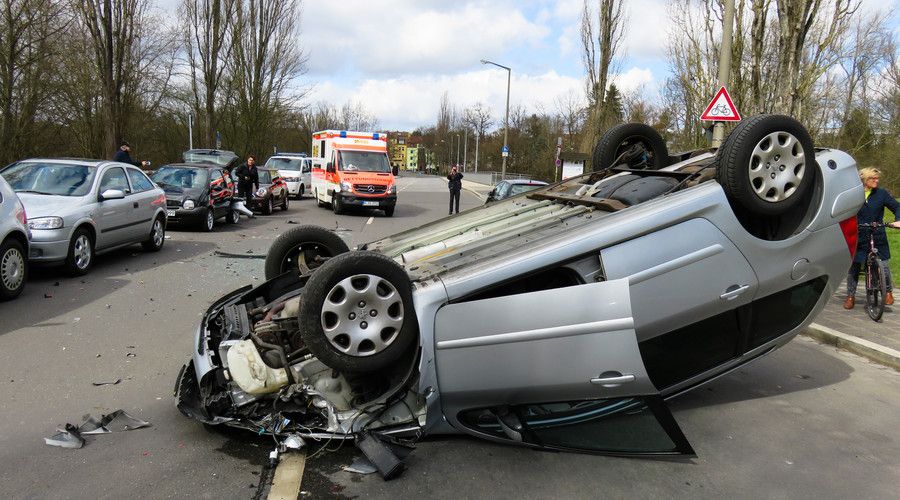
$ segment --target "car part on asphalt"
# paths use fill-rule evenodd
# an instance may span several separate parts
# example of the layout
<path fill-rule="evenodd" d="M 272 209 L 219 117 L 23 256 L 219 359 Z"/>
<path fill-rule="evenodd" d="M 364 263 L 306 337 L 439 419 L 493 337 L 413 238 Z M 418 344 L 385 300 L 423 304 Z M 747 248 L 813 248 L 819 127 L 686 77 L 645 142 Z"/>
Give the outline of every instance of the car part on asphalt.
<path fill-rule="evenodd" d="M 192 356 L 177 377 L 175 393 L 181 413 L 210 425 L 220 424 L 278 436 L 296 435 L 306 441 L 362 440 L 371 432 L 379 441 L 391 436 L 414 439 L 433 434 L 464 434 L 527 447 L 626 456 L 693 455 L 693 450 L 663 402 L 782 347 L 810 323 L 844 278 L 854 246 L 840 225 L 856 215 L 864 199 L 853 159 L 842 151 L 819 149 L 814 167 L 815 189 L 806 192 L 791 212 L 778 216 L 788 229 L 778 229 L 769 215 L 755 213 L 732 199 L 717 180 L 717 171 L 748 171 L 750 155 L 739 161 L 707 149 L 675 157 L 673 164 L 654 171 L 643 164 L 619 164 L 362 245 L 357 251 L 332 255 L 313 273 L 284 272 L 283 257 L 301 238 L 267 256 L 267 282 L 233 291 L 210 305 L 195 333 Z M 749 130 L 762 136 L 779 132 L 780 123 L 763 120 Z"/>
<path fill-rule="evenodd" d="M 285 232 L 278 236 L 271 246 L 266 256 L 265 271 L 266 279 L 271 279 L 287 271 L 296 271 L 303 275 L 309 274 L 328 259 L 345 252 L 349 251 L 347 244 L 336 234 L 318 226 L 308 225 L 303 225 Z"/>
<path fill-rule="evenodd" d="M 625 165 L 631 168 L 638 168 L 656 170 L 668 166 L 669 158 L 665 142 L 659 133 L 650 126 L 640 123 L 623 123 L 612 127 L 604 134 L 595 146 L 591 157 L 592 167 L 595 172 L 605 172 L 616 166 Z"/>
<path fill-rule="evenodd" d="M 85 440 L 83 436 L 127 431 L 150 427 L 150 423 L 137 418 L 122 410 L 118 410 L 98 417 L 91 415 L 85 415 L 84 420 L 78 427 L 68 423 L 61 429 L 57 429 L 57 433 L 48 438 L 44 438 L 47 445 L 68 448 L 80 448 L 84 446 Z"/>

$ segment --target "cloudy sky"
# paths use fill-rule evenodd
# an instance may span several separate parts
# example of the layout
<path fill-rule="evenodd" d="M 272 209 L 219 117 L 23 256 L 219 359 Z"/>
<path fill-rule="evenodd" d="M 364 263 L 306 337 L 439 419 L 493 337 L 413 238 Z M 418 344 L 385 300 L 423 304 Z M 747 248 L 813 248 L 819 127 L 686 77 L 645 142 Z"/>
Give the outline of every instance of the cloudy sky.
<path fill-rule="evenodd" d="M 308 69 L 301 83 L 311 87 L 310 101 L 329 101 L 339 106 L 349 101 L 361 102 L 377 118 L 383 130 L 409 130 L 434 123 L 441 95 L 447 90 L 452 101 L 461 108 L 482 101 L 494 111 L 495 121 L 502 120 L 506 94 L 506 70 L 480 64 L 480 59 L 488 59 L 512 68 L 511 105 L 521 104 L 529 109 L 553 110 L 556 98 L 568 94 L 583 95 L 583 67 L 581 61 L 579 31 L 582 0 L 381 0 L 376 2 L 359 0 L 308 0 L 303 2 L 301 43 L 309 56 Z M 668 73 L 665 51 L 667 16 L 665 0 L 627 0 L 628 20 L 623 52 L 627 54 L 614 81 L 625 91 L 640 88 L 652 98 Z M 864 0 L 867 9 L 900 4 L 900 0 Z M 160 0 L 160 7 L 172 13 L 179 0 Z"/>

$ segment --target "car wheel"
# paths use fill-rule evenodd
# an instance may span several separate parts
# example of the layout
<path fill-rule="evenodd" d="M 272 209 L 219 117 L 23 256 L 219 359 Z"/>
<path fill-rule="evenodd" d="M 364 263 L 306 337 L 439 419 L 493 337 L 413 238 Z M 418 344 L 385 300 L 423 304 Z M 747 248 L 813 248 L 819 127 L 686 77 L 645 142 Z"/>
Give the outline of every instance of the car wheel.
<path fill-rule="evenodd" d="M 395 208 L 396 207 L 393 206 L 383 209 L 386 217 L 392 217 L 394 213 Z"/>
<path fill-rule="evenodd" d="M 339 215 L 343 213 L 344 209 L 339 196 L 333 195 L 332 202 L 332 207 L 334 215 Z"/>
<path fill-rule="evenodd" d="M 717 153 L 716 177 L 731 201 L 757 215 L 768 216 L 781 215 L 795 207 L 814 183 L 816 165 L 812 139 L 805 127 L 795 119 L 782 115 L 759 115 L 741 122 L 729 135 Z"/>
<path fill-rule="evenodd" d="M 263 215 L 270 215 L 273 213 L 274 209 L 273 201 L 271 196 L 270 196 L 263 205 L 262 210 Z"/>
<path fill-rule="evenodd" d="M 595 146 L 591 157 L 593 171 L 604 172 L 619 164 L 625 164 L 630 168 L 657 170 L 668 165 L 668 151 L 664 140 L 656 130 L 646 124 L 638 123 L 626 123 L 613 126 L 607 130 Z"/>
<path fill-rule="evenodd" d="M 25 254 L 24 246 L 17 240 L 9 237 L 0 247 L 0 300 L 10 300 L 18 296 L 24 288 L 27 275 L 27 258 Z"/>
<path fill-rule="evenodd" d="M 204 218 L 201 222 L 201 229 L 205 232 L 209 232 L 213 231 L 215 223 L 215 215 L 213 210 L 211 207 L 207 209 Z"/>
<path fill-rule="evenodd" d="M 318 207 L 323 207 L 326 205 L 319 197 L 317 189 L 314 193 Z"/>
<path fill-rule="evenodd" d="M 347 244 L 335 233 L 319 226 L 303 225 L 292 229 L 280 235 L 272 244 L 267 254 L 265 262 L 265 276 L 267 280 L 289 271 L 296 270 L 301 275 L 307 275 L 320 266 L 328 259 L 349 251 Z"/>
<path fill-rule="evenodd" d="M 94 256 L 94 243 L 89 231 L 83 228 L 79 228 L 73 234 L 70 243 L 65 265 L 68 272 L 76 276 L 86 274 L 92 265 Z"/>
<path fill-rule="evenodd" d="M 418 334 L 417 323 L 413 306 L 410 281 L 404 269 L 390 258 L 378 253 L 361 251 L 346 253 L 330 259 L 311 275 L 302 295 L 299 315 L 300 337 L 313 354 L 325 364 L 337 370 L 362 373 L 378 371 L 388 366 L 406 353 Z"/>
<path fill-rule="evenodd" d="M 235 224 L 239 223 L 241 213 L 236 210 L 230 210 L 228 214 L 226 216 L 226 223 L 229 224 Z"/>
<path fill-rule="evenodd" d="M 144 250 L 154 252 L 158 251 L 163 247 L 165 239 L 165 226 L 162 217 L 157 217 L 152 224 L 150 234 L 147 240 L 141 243 Z"/>
<path fill-rule="evenodd" d="M 289 197 L 286 193 L 282 204 L 281 207 L 283 211 L 288 211 L 289 207 Z"/>
<path fill-rule="evenodd" d="M 299 190 L 297 196 L 298 199 L 302 199 L 305 193 L 305 188 L 303 184 L 301 184 L 299 188 Z"/>

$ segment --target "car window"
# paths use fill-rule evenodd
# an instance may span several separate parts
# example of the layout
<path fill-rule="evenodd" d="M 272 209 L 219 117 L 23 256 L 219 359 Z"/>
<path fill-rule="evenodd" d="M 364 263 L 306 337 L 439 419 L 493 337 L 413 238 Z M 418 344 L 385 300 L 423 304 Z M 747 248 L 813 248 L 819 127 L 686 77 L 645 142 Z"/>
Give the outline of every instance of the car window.
<path fill-rule="evenodd" d="M 341 151 L 339 155 L 339 166 L 338 170 L 345 171 L 389 172 L 391 168 L 386 154 L 379 152 Z"/>
<path fill-rule="evenodd" d="M 544 186 L 541 185 L 533 184 L 512 184 L 511 189 L 510 196 L 514 196 L 528 191 L 530 191 Z"/>
<path fill-rule="evenodd" d="M 127 178 L 123 169 L 119 167 L 113 167 L 106 171 L 101 179 L 100 188 L 99 192 L 102 193 L 110 189 L 120 190 L 126 193 L 130 193 L 130 190 Z"/>
<path fill-rule="evenodd" d="M 265 167 L 273 169 L 283 170 L 300 171 L 303 160 L 298 158 L 282 158 L 274 157 L 267 160 Z"/>
<path fill-rule="evenodd" d="M 271 171 L 259 169 L 258 171 L 259 183 L 262 184 L 267 184 L 272 183 Z"/>
<path fill-rule="evenodd" d="M 210 170 L 210 186 L 222 185 L 223 181 L 223 175 L 221 170 L 217 169 Z"/>
<path fill-rule="evenodd" d="M 311 172 L 311 161 L 309 160 L 304 160 L 302 166 L 302 173 L 307 173 Z"/>
<path fill-rule="evenodd" d="M 92 166 L 36 162 L 20 162 L 3 169 L 2 173 L 6 180 L 16 192 L 29 192 L 67 196 L 82 196 L 88 193 L 93 183 L 97 169 Z"/>
<path fill-rule="evenodd" d="M 152 182 L 141 172 L 135 169 L 128 169 L 127 172 L 133 188 L 134 192 L 142 192 L 154 189 Z"/>
<path fill-rule="evenodd" d="M 501 199 L 507 197 L 509 189 L 509 184 L 505 182 L 501 182 L 497 187 L 497 198 Z"/>
<path fill-rule="evenodd" d="M 755 300 L 752 304 L 753 311 L 748 344 L 748 350 L 755 348 L 786 333 L 800 325 L 815 307 L 825 288 L 827 281 L 826 277 L 820 277 L 774 294 Z"/>
<path fill-rule="evenodd" d="M 162 187 L 189 188 L 195 189 L 204 187 L 207 182 L 207 174 L 205 169 L 173 166 L 164 166 L 152 174 L 151 179 Z"/>

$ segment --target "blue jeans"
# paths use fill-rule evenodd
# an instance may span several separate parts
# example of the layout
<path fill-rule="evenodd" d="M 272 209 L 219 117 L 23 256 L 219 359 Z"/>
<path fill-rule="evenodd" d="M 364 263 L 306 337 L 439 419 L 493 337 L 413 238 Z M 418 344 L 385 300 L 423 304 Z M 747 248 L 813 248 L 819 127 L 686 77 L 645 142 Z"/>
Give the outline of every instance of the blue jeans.
<path fill-rule="evenodd" d="M 852 262 L 847 278 L 847 293 L 848 297 L 855 297 L 858 285 L 858 278 L 861 271 L 863 263 Z M 889 258 L 881 261 L 883 262 L 885 273 L 885 286 L 887 292 L 892 292 L 892 276 L 889 263 Z"/>

